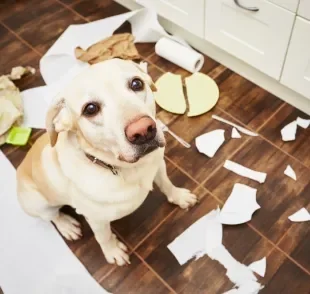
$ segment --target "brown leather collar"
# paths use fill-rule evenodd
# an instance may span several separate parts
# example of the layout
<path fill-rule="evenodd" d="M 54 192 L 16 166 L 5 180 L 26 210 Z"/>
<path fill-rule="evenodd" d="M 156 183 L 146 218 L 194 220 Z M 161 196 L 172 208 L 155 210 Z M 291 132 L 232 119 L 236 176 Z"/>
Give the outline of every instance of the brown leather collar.
<path fill-rule="evenodd" d="M 85 153 L 86 157 L 93 163 L 110 170 L 113 174 L 114 175 L 118 175 L 118 171 L 116 167 L 107 163 L 106 163 L 99 159 L 89 154 Z"/>

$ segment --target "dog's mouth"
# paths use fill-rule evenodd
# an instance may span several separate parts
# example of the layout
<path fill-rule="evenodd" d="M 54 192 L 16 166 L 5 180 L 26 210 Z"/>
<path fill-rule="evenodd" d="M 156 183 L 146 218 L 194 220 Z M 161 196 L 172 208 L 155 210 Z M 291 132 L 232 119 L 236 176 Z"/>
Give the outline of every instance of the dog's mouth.
<path fill-rule="evenodd" d="M 136 155 L 132 158 L 128 160 L 128 159 L 121 155 L 119 156 L 119 160 L 124 161 L 128 163 L 135 163 L 147 155 L 153 152 L 159 148 L 161 148 L 165 147 L 166 144 L 165 141 L 159 141 L 154 139 L 146 144 L 134 147 L 136 148 Z"/>

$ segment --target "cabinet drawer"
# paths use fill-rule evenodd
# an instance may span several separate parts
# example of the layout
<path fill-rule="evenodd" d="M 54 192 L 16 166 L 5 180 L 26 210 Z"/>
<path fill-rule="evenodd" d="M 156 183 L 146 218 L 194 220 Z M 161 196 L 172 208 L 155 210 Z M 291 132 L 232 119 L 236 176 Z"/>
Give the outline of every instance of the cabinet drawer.
<path fill-rule="evenodd" d="M 298 7 L 298 12 L 297 12 L 299 16 L 301 16 L 309 20 L 310 20 L 310 0 L 300 0 L 299 9 Z"/>
<path fill-rule="evenodd" d="M 190 32 L 202 38 L 204 37 L 204 0 L 197 0 L 193 1 L 185 0 L 136 0 L 136 2 L 146 7 L 150 7 L 154 9 L 161 16 L 171 21 L 185 29 Z"/>
<path fill-rule="evenodd" d="M 264 0 L 239 0 L 239 2 L 245 5 L 259 8 L 259 11 L 249 11 L 240 7 L 235 4 L 234 0 L 206 0 L 205 37 L 208 40 L 233 55 L 272 77 L 279 80 L 291 32 L 295 17 L 295 14 Z"/>
<path fill-rule="evenodd" d="M 282 75 L 281 79 L 281 83 L 310 99 L 310 22 L 302 18 L 297 17 L 294 27 L 293 32 L 288 51 Z"/>

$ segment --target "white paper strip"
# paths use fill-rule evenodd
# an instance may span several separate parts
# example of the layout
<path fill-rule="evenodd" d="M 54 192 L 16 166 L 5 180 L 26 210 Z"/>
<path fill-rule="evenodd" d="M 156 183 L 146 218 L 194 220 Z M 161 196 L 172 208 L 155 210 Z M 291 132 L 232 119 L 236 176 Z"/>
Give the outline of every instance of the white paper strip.
<path fill-rule="evenodd" d="M 296 181 L 297 179 L 295 171 L 294 171 L 290 165 L 289 164 L 284 172 L 284 174 L 293 179 Z"/>
<path fill-rule="evenodd" d="M 224 167 L 229 170 L 241 176 L 246 177 L 250 179 L 254 180 L 260 183 L 264 183 L 266 179 L 267 175 L 266 173 L 255 171 L 241 165 L 232 161 L 228 160 L 226 160 L 224 164 Z"/>
<path fill-rule="evenodd" d="M 306 208 L 302 208 L 287 218 L 293 222 L 299 222 L 310 221 L 310 214 L 307 210 Z"/>
<path fill-rule="evenodd" d="M 256 200 L 256 194 L 257 190 L 248 186 L 241 184 L 235 184 L 231 194 L 225 203 L 220 213 L 220 222 L 223 224 L 232 225 L 241 224 L 250 221 L 254 212 L 260 208 Z"/>
<path fill-rule="evenodd" d="M 259 135 L 255 133 L 246 129 L 246 128 L 240 126 L 227 120 L 220 117 L 216 115 L 212 115 L 212 118 L 224 123 L 225 123 L 234 127 L 241 132 L 247 135 L 252 136 L 257 136 Z"/>
<path fill-rule="evenodd" d="M 254 262 L 249 265 L 249 268 L 256 273 L 262 277 L 266 276 L 265 275 L 266 269 L 266 257 L 265 257 L 260 260 Z"/>
<path fill-rule="evenodd" d="M 24 213 L 17 200 L 16 189 L 16 172 L 14 168 L 4 155 L 0 150 L 0 229 L 1 233 L 0 252 L 0 286 L 5 294 L 53 294 L 57 293 L 68 294 L 83 294 L 87 293 L 98 294 L 108 293 L 92 278 L 83 266 L 67 246 L 51 223 L 47 223 L 40 219 L 31 217 Z"/>
<path fill-rule="evenodd" d="M 310 125 L 310 119 L 305 119 L 298 117 L 296 121 L 298 126 L 303 127 L 301 128 L 307 129 Z"/>
<path fill-rule="evenodd" d="M 224 137 L 225 130 L 217 130 L 206 133 L 198 137 L 196 137 L 195 142 L 197 148 L 199 152 L 204 154 L 211 158 L 212 158 L 225 141 L 225 135 Z"/>
<path fill-rule="evenodd" d="M 282 140 L 285 141 L 292 141 L 296 139 L 297 126 L 297 122 L 295 120 L 287 125 L 281 130 Z"/>

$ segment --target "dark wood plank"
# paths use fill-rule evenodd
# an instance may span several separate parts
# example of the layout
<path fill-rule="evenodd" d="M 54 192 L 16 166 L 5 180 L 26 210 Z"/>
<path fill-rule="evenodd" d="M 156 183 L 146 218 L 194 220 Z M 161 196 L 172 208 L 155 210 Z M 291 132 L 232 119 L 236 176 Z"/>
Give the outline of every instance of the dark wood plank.
<path fill-rule="evenodd" d="M 288 231 L 284 239 L 280 242 L 279 247 L 289 254 L 300 264 L 306 269 L 310 272 L 310 258 L 309 254 L 310 242 L 310 229 L 309 222 L 304 222 L 302 223 L 294 223 Z M 303 192 L 302 194 L 309 198 L 310 192 L 310 187 L 308 186 Z M 310 211 L 310 202 L 306 207 L 307 210 Z"/>
<path fill-rule="evenodd" d="M 181 267 L 166 246 L 171 242 L 193 223 L 210 211 L 217 208 L 218 203 L 210 195 L 206 194 L 200 203 L 187 212 L 179 210 L 173 215 L 150 237 L 137 249 L 138 254 L 142 256 L 151 267 L 178 293 L 223 293 L 234 287 L 225 274 L 226 271 L 222 265 L 206 256 L 196 260 L 192 260 Z M 224 227 L 223 244 L 238 261 L 247 264 L 266 256 L 271 252 L 272 246 L 258 235 L 246 225 Z M 199 193 L 204 194 L 203 189 Z"/>
<path fill-rule="evenodd" d="M 281 151 L 259 137 L 254 137 L 232 158 L 233 161 L 255 170 L 267 173 L 267 179 L 264 184 L 260 184 L 254 181 L 240 176 L 223 168 L 219 170 L 205 183 L 205 187 L 224 202 L 229 196 L 235 183 L 242 183 L 258 189 L 257 194 L 257 201 L 262 208 L 255 212 L 251 221 L 252 225 L 273 242 L 277 243 L 284 234 L 292 225 L 288 218 L 292 214 L 302 207 L 310 204 L 310 171 L 295 160 L 289 157 Z M 290 164 L 297 174 L 298 179 L 296 182 L 284 175 L 284 169 Z"/>
<path fill-rule="evenodd" d="M 273 143 L 280 147 L 286 152 L 290 154 L 299 160 L 304 164 L 310 168 L 310 154 L 309 150 L 310 142 L 310 128 L 306 129 L 307 130 L 298 127 L 295 141 L 287 142 L 282 141 L 281 133 L 281 129 L 294 120 L 298 117 L 309 119 L 309 116 L 289 105 L 287 103 L 271 120 L 260 132 L 264 136 Z"/>
<path fill-rule="evenodd" d="M 265 90 L 259 87 L 234 72 L 232 75 L 219 85 L 220 93 L 220 99 L 218 105 L 219 107 L 227 112 L 238 120 L 255 130 L 261 126 L 284 102 L 279 99 Z"/>
<path fill-rule="evenodd" d="M 117 268 L 101 282 L 101 285 L 108 291 L 112 293 L 127 294 L 131 293 L 134 294 L 157 294 L 161 293 L 165 294 L 170 293 L 169 289 L 134 255 L 131 255 L 131 265 L 124 267 L 119 267 Z"/>
<path fill-rule="evenodd" d="M 211 111 L 203 115 L 196 117 L 188 117 L 185 115 L 181 116 L 169 125 L 170 129 L 192 145 L 190 149 L 184 147 L 168 134 L 167 135 L 167 142 L 166 155 L 183 169 L 187 171 L 193 178 L 199 182 L 204 181 L 214 169 L 223 164 L 226 159 L 243 143 L 249 138 L 245 135 L 240 139 L 231 139 L 231 132 L 232 128 L 229 126 L 212 119 L 212 115 L 215 114 L 227 119 L 233 120 L 216 108 Z M 203 154 L 198 152 L 195 143 L 195 138 L 200 135 L 217 129 L 221 129 L 225 130 L 225 135 L 226 141 L 218 151 L 214 157 L 210 158 Z"/>
<path fill-rule="evenodd" d="M 130 215 L 113 223 L 113 227 L 124 239 L 131 247 L 135 247 L 140 241 L 147 236 L 149 232 L 153 230 L 158 224 L 176 208 L 176 206 L 168 202 L 165 195 L 162 194 L 157 187 L 150 193 L 150 194 L 140 208 L 139 208 Z M 186 188 L 193 191 L 197 185 L 186 176 L 183 174 L 170 163 L 168 161 L 167 165 L 168 175 L 171 180 L 176 186 Z"/>
<path fill-rule="evenodd" d="M 24 4 L 20 4 L 18 10 L 4 18 L 3 21 L 8 27 L 17 33 L 32 46 L 42 53 L 45 53 L 63 32 L 69 25 L 86 22 L 76 14 L 65 8 L 58 2 L 50 0 L 45 1 L 35 0 L 30 0 L 28 1 L 20 1 Z"/>
<path fill-rule="evenodd" d="M 286 259 L 274 274 L 269 280 L 265 288 L 260 291 L 261 294 L 274 294 L 279 293 L 284 294 L 301 293 L 305 294 L 310 293 L 310 276 L 293 263 L 290 260 Z M 269 271 L 268 266 L 274 267 L 279 265 L 279 254 L 273 254 L 270 258 L 267 264 L 267 276 Z"/>

